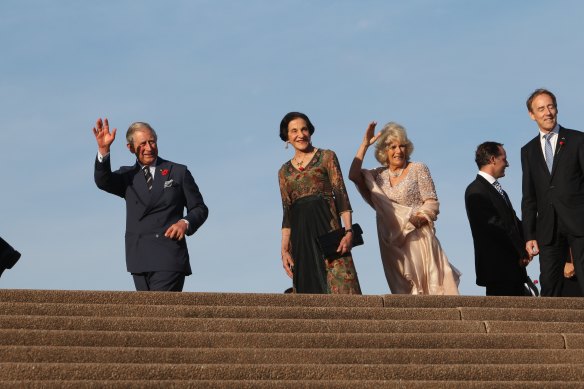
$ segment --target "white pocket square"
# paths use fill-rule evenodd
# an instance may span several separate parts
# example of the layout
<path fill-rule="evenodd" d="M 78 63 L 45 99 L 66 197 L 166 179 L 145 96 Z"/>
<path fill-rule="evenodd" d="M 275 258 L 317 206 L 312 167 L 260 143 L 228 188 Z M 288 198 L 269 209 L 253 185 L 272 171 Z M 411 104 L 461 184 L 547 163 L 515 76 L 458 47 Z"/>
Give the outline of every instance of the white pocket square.
<path fill-rule="evenodd" d="M 173 186 L 174 183 L 172 179 L 171 180 L 165 181 L 164 184 L 164 188 L 168 188 Z"/>

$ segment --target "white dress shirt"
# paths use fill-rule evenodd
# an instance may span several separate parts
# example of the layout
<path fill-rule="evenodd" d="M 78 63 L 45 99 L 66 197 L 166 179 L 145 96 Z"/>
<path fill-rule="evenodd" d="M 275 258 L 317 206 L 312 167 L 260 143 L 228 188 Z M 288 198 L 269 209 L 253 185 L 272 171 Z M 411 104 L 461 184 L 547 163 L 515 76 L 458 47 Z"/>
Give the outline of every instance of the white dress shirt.
<path fill-rule="evenodd" d="M 481 171 L 479 171 L 478 174 L 485 178 L 492 186 L 496 180 L 496 179 L 489 174 L 485 172 Z"/>
<path fill-rule="evenodd" d="M 558 141 L 559 131 L 559 124 L 555 124 L 557 125 L 549 132 L 553 134 L 552 137 L 551 135 L 550 141 L 552 148 L 552 155 L 555 155 L 557 142 Z M 540 130 L 540 142 L 543 154 L 545 160 L 545 146 L 546 140 L 544 137 L 547 133 L 544 132 Z"/>

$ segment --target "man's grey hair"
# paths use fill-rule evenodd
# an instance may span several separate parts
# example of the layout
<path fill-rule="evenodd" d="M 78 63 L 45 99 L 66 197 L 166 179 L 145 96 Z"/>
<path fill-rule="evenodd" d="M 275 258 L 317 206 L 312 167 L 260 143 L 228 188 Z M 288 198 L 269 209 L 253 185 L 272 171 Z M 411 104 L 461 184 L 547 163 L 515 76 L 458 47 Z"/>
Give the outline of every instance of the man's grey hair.
<path fill-rule="evenodd" d="M 157 135 L 155 131 L 148 123 L 144 122 L 133 122 L 129 127 L 126 134 L 126 139 L 128 143 L 128 144 L 133 145 L 133 141 L 134 133 L 137 131 L 150 131 L 154 137 L 154 140 L 157 141 Z"/>

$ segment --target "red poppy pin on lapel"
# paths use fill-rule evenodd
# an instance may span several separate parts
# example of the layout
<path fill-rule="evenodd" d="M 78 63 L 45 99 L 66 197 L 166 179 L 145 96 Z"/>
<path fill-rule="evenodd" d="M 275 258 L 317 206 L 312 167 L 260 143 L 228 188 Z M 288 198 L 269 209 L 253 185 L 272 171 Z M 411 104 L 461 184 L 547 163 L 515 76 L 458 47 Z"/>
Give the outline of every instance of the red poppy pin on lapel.
<path fill-rule="evenodd" d="M 558 154 L 561 150 L 565 143 L 565 139 L 563 136 L 559 141 L 559 146 L 556 154 Z"/>
<path fill-rule="evenodd" d="M 161 175 L 164 176 L 168 175 L 169 171 L 168 169 L 164 169 L 162 170 L 161 171 Z"/>

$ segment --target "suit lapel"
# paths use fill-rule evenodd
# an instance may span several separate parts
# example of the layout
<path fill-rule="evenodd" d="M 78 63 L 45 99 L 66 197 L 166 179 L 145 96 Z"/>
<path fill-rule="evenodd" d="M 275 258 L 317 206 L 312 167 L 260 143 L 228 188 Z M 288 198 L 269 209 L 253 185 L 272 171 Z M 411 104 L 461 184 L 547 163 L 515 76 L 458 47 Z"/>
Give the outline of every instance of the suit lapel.
<path fill-rule="evenodd" d="M 148 191 L 144 182 L 144 186 L 149 193 L 149 199 L 145 210 L 142 217 L 149 213 L 157 203 L 163 193 L 164 188 L 164 184 L 170 175 L 172 164 L 165 160 L 158 158 L 153 183 L 152 190 Z M 166 171 L 166 175 L 163 175 L 163 171 Z"/>
<path fill-rule="evenodd" d="M 563 155 L 562 150 L 566 141 L 566 132 L 564 128 L 560 126 L 558 134 L 558 137 L 556 145 L 556 150 L 554 156 L 552 169 L 551 176 L 553 177 L 554 174 L 560 161 L 561 160 Z"/>
<path fill-rule="evenodd" d="M 136 194 L 137 198 L 141 201 L 145 207 L 149 201 L 150 195 L 149 191 L 146 184 L 146 180 L 143 172 L 138 162 L 135 163 L 133 174 L 133 180 L 131 188 Z"/>
<path fill-rule="evenodd" d="M 493 204 L 505 221 L 506 220 L 507 224 L 513 227 L 517 230 L 519 230 L 519 226 L 517 224 L 517 219 L 509 198 L 505 191 L 504 192 L 505 197 L 501 196 L 501 194 L 496 190 L 494 186 L 487 181 L 483 176 L 477 175 L 477 179 L 485 188 L 485 189 L 493 200 Z"/>
<path fill-rule="evenodd" d="M 535 159 L 535 163 L 539 166 L 542 171 L 544 171 L 548 178 L 550 177 L 550 173 L 547 166 L 541 144 L 541 141 L 539 133 L 531 142 L 531 152 Z M 553 172 L 553 167 L 552 170 Z"/>
<path fill-rule="evenodd" d="M 482 183 L 488 193 L 493 200 L 495 207 L 508 213 L 511 208 L 510 205 L 510 201 L 508 204 L 508 197 L 503 197 L 496 189 L 493 185 L 488 182 L 485 178 L 480 175 L 477 175 L 477 180 Z"/>

